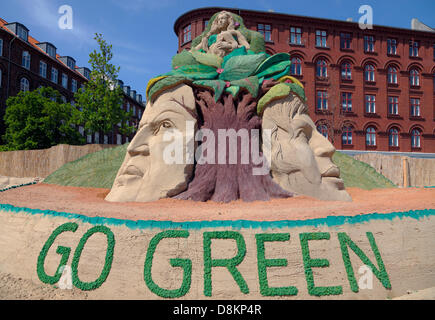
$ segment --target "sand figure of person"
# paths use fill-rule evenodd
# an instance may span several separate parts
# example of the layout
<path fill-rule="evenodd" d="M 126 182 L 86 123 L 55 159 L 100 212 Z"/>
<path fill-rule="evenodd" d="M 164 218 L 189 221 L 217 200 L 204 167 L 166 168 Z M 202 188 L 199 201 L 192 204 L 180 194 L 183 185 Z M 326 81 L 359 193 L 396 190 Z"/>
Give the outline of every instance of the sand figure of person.
<path fill-rule="evenodd" d="M 227 55 L 237 48 L 244 46 L 246 50 L 250 49 L 249 43 L 240 31 L 236 30 L 236 24 L 230 13 L 226 11 L 222 11 L 213 22 L 210 31 L 202 39 L 200 43 L 195 48 L 195 50 L 204 50 L 205 52 L 209 52 L 218 56 L 223 57 Z"/>

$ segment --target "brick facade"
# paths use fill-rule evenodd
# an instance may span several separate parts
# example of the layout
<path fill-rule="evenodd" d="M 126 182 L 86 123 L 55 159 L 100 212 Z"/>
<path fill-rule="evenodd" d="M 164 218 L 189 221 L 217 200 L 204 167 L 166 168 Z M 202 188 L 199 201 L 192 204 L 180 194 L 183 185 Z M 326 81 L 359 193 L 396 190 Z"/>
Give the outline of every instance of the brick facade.
<path fill-rule="evenodd" d="M 49 86 L 60 92 L 67 102 L 74 101 L 73 82 L 74 79 L 78 90 L 88 79 L 80 72 L 87 68 L 70 68 L 64 63 L 65 59 L 57 54 L 55 58 L 50 56 L 38 46 L 39 42 L 29 35 L 27 41 L 16 36 L 11 30 L 7 28 L 7 23 L 0 18 L 0 70 L 1 74 L 0 83 L 0 144 L 1 142 L 1 137 L 5 132 L 5 127 L 3 119 L 6 107 L 6 101 L 8 97 L 17 95 L 21 89 L 21 79 L 26 78 L 29 84 L 29 91 L 34 90 L 41 86 Z M 145 106 L 140 95 L 134 98 L 124 93 L 124 97 L 123 108 L 126 109 L 128 104 L 137 111 L 131 120 L 132 125 L 137 126 L 140 119 L 138 116 L 143 113 Z M 117 142 L 124 143 L 132 139 L 133 135 L 129 137 L 125 136 L 117 137 L 116 131 L 105 141 L 104 136 L 98 134 L 91 137 L 88 143 L 101 143 L 116 144 Z M 28 69 L 22 66 L 22 59 L 24 50 L 30 53 L 30 66 Z M 46 63 L 46 73 L 45 77 L 40 75 L 40 61 Z M 58 71 L 57 82 L 51 80 L 53 67 Z M 66 74 L 68 80 L 65 88 L 62 84 L 62 74 Z"/>
<path fill-rule="evenodd" d="M 361 30 L 357 23 L 258 11 L 223 8 L 200 8 L 181 15 L 174 24 L 174 30 L 179 40 L 179 53 L 184 49 L 190 49 L 191 41 L 187 40 L 183 32 L 190 25 L 190 39 L 194 39 L 204 31 L 206 21 L 215 13 L 222 10 L 234 12 L 242 17 L 247 28 L 258 32 L 259 24 L 270 25 L 271 33 L 270 40 L 266 42 L 266 53 L 288 52 L 292 58 L 300 58 L 302 74 L 296 76 L 304 84 L 311 117 L 318 127 L 324 125 L 329 138 L 337 149 L 415 152 L 435 152 L 435 33 L 374 25 L 372 29 Z M 327 110 L 321 110 L 317 108 L 319 91 L 327 93 Z M 301 44 L 291 43 L 291 27 L 301 29 Z M 351 93 L 351 111 L 343 111 L 342 105 L 343 93 Z M 316 45 L 316 31 L 326 31 L 326 47 Z M 317 76 L 317 64 L 320 59 L 326 62 L 327 73 L 326 77 Z M 370 95 L 375 97 L 375 113 L 366 112 L 366 100 Z M 375 146 L 366 144 L 367 130 L 371 127 L 375 129 Z M 374 67 L 374 81 L 365 81 L 365 69 L 369 64 Z M 393 66 L 397 72 L 397 83 L 388 83 L 388 69 Z M 374 42 L 373 52 L 367 52 L 364 39 L 365 36 L 373 36 Z M 342 79 L 342 69 L 345 62 L 350 63 L 351 79 Z M 411 112 L 411 99 L 419 99 L 419 115 L 413 116 Z M 350 144 L 343 144 L 343 134 L 346 127 L 351 128 L 352 140 Z M 419 44 L 417 57 L 410 56 L 410 40 Z M 396 40 L 396 53 L 388 53 L 388 39 Z M 410 74 L 414 70 L 418 71 L 418 85 L 411 85 Z M 389 99 L 393 102 L 392 111 L 397 98 L 398 114 L 389 112 Z M 341 44 L 341 39 L 345 40 L 343 33 L 350 35 L 350 48 Z M 397 133 L 397 147 L 394 137 L 395 129 Z M 418 147 L 417 138 L 420 133 L 420 142 Z M 410 143 L 414 138 L 414 146 Z"/>

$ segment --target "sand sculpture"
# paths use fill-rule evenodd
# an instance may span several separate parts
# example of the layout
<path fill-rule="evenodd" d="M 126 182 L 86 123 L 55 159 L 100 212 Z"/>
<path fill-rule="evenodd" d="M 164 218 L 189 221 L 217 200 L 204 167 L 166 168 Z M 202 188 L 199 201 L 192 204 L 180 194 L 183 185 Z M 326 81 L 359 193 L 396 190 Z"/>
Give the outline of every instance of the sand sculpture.
<path fill-rule="evenodd" d="M 106 200 L 120 202 L 132 201 L 145 202 L 170 197 L 186 200 L 228 202 L 239 199 L 251 201 L 290 197 L 295 193 L 311 196 L 323 200 L 351 200 L 339 176 L 339 170 L 330 159 L 335 150 L 329 141 L 318 133 L 308 113 L 303 85 L 296 79 L 290 76 L 290 56 L 286 53 L 279 53 L 271 56 L 265 52 L 264 38 L 261 34 L 246 28 L 241 17 L 223 10 L 212 17 L 206 30 L 192 42 L 192 51 L 184 50 L 172 59 L 172 70 L 149 81 L 146 92 L 148 104 L 141 120 L 139 131 L 128 147 L 126 156 Z M 172 161 L 176 150 L 172 146 L 178 142 L 182 161 Z"/>

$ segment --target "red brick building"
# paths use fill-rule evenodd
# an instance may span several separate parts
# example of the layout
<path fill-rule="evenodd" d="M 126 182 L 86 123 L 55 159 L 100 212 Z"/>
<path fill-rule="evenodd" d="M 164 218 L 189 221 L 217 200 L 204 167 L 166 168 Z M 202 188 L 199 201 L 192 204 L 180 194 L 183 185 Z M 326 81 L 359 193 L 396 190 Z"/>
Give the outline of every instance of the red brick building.
<path fill-rule="evenodd" d="M 259 11 L 215 7 L 195 9 L 182 15 L 175 21 L 174 30 L 179 40 L 179 51 L 190 48 L 191 41 L 202 33 L 211 16 L 218 11 L 225 10 L 238 14 L 242 17 L 247 28 L 264 34 L 267 53 L 288 52 L 292 60 L 292 73 L 304 84 L 311 117 L 319 130 L 332 141 L 337 149 L 348 150 L 367 150 L 413 152 L 435 152 L 435 36 L 434 32 L 379 26 L 364 30 L 360 29 L 358 23 Z"/>
<path fill-rule="evenodd" d="M 59 55 L 55 46 L 48 42 L 39 42 L 29 34 L 29 30 L 22 24 L 17 22 L 9 23 L 0 18 L 0 144 L 1 137 L 5 132 L 5 127 L 3 119 L 6 107 L 6 101 L 9 96 L 15 96 L 21 91 L 34 90 L 41 86 L 49 86 L 60 92 L 64 101 L 74 103 L 74 93 L 90 78 L 90 69 L 76 66 L 76 61 L 72 57 Z M 145 107 L 142 96 L 119 81 L 124 93 L 123 109 L 133 111 L 133 117 L 130 123 L 137 126 Z M 87 137 L 87 143 L 122 144 L 130 140 L 134 134 L 130 137 L 119 135 L 116 130 L 112 135 L 106 136 L 97 133 Z M 79 127 L 80 132 L 83 132 L 83 128 Z"/>

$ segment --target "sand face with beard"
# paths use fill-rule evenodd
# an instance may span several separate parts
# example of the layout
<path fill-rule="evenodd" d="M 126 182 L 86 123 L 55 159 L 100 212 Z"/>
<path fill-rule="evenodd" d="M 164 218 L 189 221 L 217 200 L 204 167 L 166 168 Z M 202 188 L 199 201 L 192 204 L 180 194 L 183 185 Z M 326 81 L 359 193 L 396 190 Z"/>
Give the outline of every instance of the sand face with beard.
<path fill-rule="evenodd" d="M 129 145 L 124 161 L 119 170 L 110 193 L 106 197 L 106 201 L 117 202 L 143 202 L 152 201 L 173 196 L 185 190 L 192 174 L 193 166 L 184 158 L 178 163 L 168 163 L 165 150 L 173 142 L 164 137 L 174 132 L 181 133 L 180 140 L 185 151 L 188 142 L 185 135 L 190 131 L 186 129 L 187 124 L 196 127 L 196 112 L 193 91 L 189 86 L 183 84 L 162 93 L 153 103 L 148 102 L 139 125 L 139 129 L 134 138 Z"/>
<path fill-rule="evenodd" d="M 328 200 L 351 201 L 351 197 L 345 190 L 343 181 L 340 177 L 340 169 L 333 163 L 332 156 L 335 151 L 334 147 L 324 136 L 319 133 L 309 115 L 307 106 L 294 94 L 287 97 L 270 103 L 263 112 L 262 129 L 268 129 L 272 130 L 272 149 L 271 172 L 274 181 L 284 189 L 299 194 L 310 196 L 322 200 Z"/>

